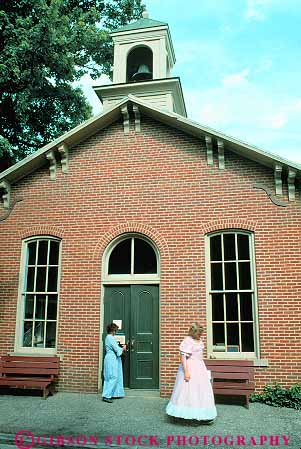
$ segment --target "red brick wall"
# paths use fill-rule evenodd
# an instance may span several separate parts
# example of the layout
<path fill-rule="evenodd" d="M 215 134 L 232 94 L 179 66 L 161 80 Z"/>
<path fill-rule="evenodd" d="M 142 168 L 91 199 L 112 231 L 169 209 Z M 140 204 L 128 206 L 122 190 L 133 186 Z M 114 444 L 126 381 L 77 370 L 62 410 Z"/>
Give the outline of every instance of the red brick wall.
<path fill-rule="evenodd" d="M 115 123 L 70 151 L 69 172 L 64 174 L 58 169 L 56 181 L 51 181 L 46 166 L 17 183 L 13 190 L 13 197 L 20 196 L 24 199 L 17 204 L 9 218 L 0 223 L 0 354 L 13 351 L 14 345 L 21 244 L 23 238 L 40 234 L 62 237 L 62 271 L 59 322 L 58 353 L 63 356 L 59 388 L 66 390 L 96 392 L 99 360 L 101 277 L 101 261 L 104 250 L 112 239 L 125 232 L 140 232 L 150 237 L 159 248 L 161 256 L 161 283 L 160 287 L 161 315 L 161 395 L 168 395 L 172 388 L 179 360 L 178 346 L 192 320 L 198 320 L 205 324 L 206 310 L 205 265 L 205 234 L 209 231 L 232 228 L 240 228 L 254 232 L 256 259 L 261 358 L 269 360 L 269 367 L 256 369 L 257 389 L 275 380 L 286 386 L 301 380 L 301 301 L 301 266 L 300 235 L 301 205 L 298 199 L 287 207 L 277 207 L 270 201 L 265 192 L 253 188 L 254 182 L 261 182 L 274 190 L 273 171 L 229 152 L 226 146 L 225 157 L 226 170 L 219 170 L 216 158 L 212 167 L 207 166 L 205 147 L 200 141 L 142 116 L 142 132 L 124 135 L 122 122 Z"/>

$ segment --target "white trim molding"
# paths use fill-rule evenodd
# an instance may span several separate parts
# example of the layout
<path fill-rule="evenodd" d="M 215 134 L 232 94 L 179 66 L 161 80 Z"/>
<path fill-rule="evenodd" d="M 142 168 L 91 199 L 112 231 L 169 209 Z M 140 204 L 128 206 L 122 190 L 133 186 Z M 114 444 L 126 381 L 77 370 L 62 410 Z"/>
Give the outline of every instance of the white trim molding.
<path fill-rule="evenodd" d="M 69 160 L 68 147 L 64 142 L 62 145 L 58 146 L 58 150 L 61 156 L 61 161 L 62 171 L 63 173 L 67 173 L 68 171 L 68 162 Z"/>
<path fill-rule="evenodd" d="M 282 186 L 282 171 L 283 167 L 282 164 L 275 164 L 274 174 L 275 186 L 275 191 L 276 195 L 282 195 L 283 191 Z"/>
<path fill-rule="evenodd" d="M 287 180 L 288 184 L 288 197 L 289 201 L 295 201 L 295 186 L 296 170 L 290 168 L 289 167 Z"/>
<path fill-rule="evenodd" d="M 56 178 L 56 171 L 57 167 L 55 155 L 54 150 L 50 150 L 50 151 L 46 153 L 46 158 L 49 162 L 50 179 L 53 180 L 57 179 Z"/>
<path fill-rule="evenodd" d="M 218 151 L 218 161 L 219 169 L 221 169 L 221 170 L 225 169 L 225 165 L 224 148 L 224 143 L 223 141 L 218 139 L 217 141 Z"/>
<path fill-rule="evenodd" d="M 9 209 L 10 207 L 11 190 L 11 186 L 9 182 L 5 180 L 4 179 L 1 183 L 0 181 L 0 189 L 1 189 L 5 192 L 3 193 L 2 194 L 3 206 L 5 209 Z"/>
<path fill-rule="evenodd" d="M 130 130 L 130 126 L 128 106 L 127 104 L 120 108 L 123 118 L 124 134 L 128 134 Z"/>
<path fill-rule="evenodd" d="M 206 134 L 205 139 L 207 155 L 207 164 L 208 166 L 212 166 L 213 164 L 213 154 L 212 141 L 212 137 L 207 135 Z"/>

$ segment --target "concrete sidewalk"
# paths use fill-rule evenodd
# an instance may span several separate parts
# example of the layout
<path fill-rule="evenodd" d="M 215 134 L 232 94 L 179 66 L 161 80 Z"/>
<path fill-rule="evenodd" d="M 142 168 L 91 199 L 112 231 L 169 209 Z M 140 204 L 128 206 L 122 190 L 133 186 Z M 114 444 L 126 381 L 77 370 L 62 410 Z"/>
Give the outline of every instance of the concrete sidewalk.
<path fill-rule="evenodd" d="M 262 404 L 250 404 L 249 410 L 240 405 L 217 405 L 218 417 L 213 425 L 202 425 L 181 420 L 174 420 L 165 414 L 166 399 L 159 398 L 155 393 L 130 390 L 125 398 L 117 400 L 112 404 L 102 403 L 100 395 L 68 393 L 58 393 L 45 401 L 33 396 L 0 395 L 0 449 L 16 447 L 14 441 L 16 433 L 25 430 L 29 431 L 29 437 L 24 440 L 23 447 L 29 449 L 33 440 L 36 447 L 45 445 L 44 435 L 48 437 L 47 447 L 53 447 L 58 443 L 66 447 L 81 447 L 106 448 L 110 447 L 129 448 L 154 447 L 167 448 L 191 447 L 222 448 L 286 447 L 301 449 L 301 413 L 292 409 L 270 407 Z"/>

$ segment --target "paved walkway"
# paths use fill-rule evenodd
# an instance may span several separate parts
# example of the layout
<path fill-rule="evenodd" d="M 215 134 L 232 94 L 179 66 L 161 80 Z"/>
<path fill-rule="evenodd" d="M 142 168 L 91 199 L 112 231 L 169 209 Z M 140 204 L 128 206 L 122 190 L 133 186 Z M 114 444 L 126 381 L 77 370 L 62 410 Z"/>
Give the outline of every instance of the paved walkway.
<path fill-rule="evenodd" d="M 111 447 L 140 449 L 144 447 L 177 448 L 234 448 L 287 447 L 297 449 L 301 449 L 301 413 L 292 409 L 276 408 L 260 404 L 250 404 L 249 410 L 240 405 L 217 405 L 218 413 L 217 421 L 212 425 L 202 425 L 181 420 L 174 420 L 165 415 L 166 399 L 159 398 L 150 393 L 141 398 L 141 392 L 129 391 L 126 398 L 117 400 L 112 404 L 103 403 L 100 396 L 91 394 L 59 393 L 45 401 L 38 397 L 28 396 L 0 395 L 0 449 L 16 447 L 13 442 L 17 432 L 24 430 L 31 432 L 22 446 L 29 449 L 34 435 L 35 447 L 45 444 L 44 435 L 48 437 L 47 447 L 52 447 L 58 442 L 67 447 L 91 447 L 101 449 Z"/>

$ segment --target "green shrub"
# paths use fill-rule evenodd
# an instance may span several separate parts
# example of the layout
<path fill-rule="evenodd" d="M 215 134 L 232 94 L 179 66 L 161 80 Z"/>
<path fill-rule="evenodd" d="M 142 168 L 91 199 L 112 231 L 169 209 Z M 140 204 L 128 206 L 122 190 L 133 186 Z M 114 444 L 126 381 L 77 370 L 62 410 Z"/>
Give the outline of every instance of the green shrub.
<path fill-rule="evenodd" d="M 279 407 L 286 407 L 301 410 L 301 384 L 298 383 L 287 389 L 283 388 L 278 384 L 272 385 L 266 385 L 263 390 L 263 393 L 258 394 L 254 392 L 250 397 L 250 402 L 259 402 L 267 404 L 272 406 Z"/>

